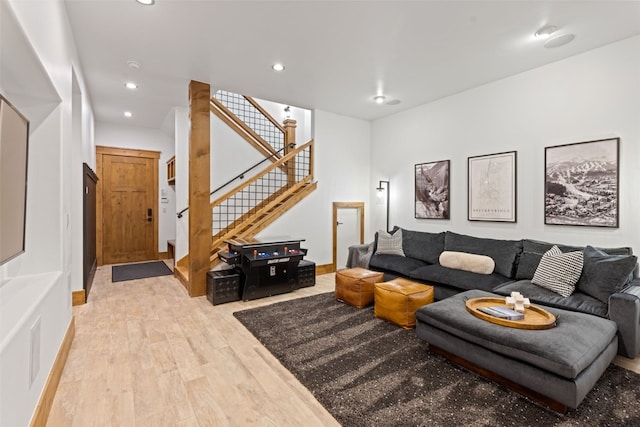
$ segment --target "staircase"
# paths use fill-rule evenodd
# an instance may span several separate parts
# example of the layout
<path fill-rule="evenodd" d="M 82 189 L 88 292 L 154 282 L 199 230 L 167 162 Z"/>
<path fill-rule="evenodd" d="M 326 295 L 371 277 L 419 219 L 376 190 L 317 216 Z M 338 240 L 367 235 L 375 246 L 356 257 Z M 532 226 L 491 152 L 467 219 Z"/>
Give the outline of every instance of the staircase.
<path fill-rule="evenodd" d="M 317 188 L 317 182 L 313 181 L 313 140 L 296 148 L 295 143 L 295 121 L 287 119 L 282 127 L 258 105 L 253 99 L 232 93 L 219 91 L 216 95 L 222 99 L 212 98 L 210 106 L 212 112 L 244 139 L 265 156 L 265 160 L 238 175 L 234 180 L 245 179 L 242 183 L 211 202 L 212 236 L 209 262 L 211 270 L 221 263 L 217 255 L 219 251 L 226 250 L 225 240 L 240 238 L 249 239 L 255 236 L 288 211 Z M 176 262 L 175 274 L 189 290 L 189 255 Z M 249 178 L 244 178 L 249 172 L 266 160 L 271 164 Z M 215 190 L 212 195 L 231 183 L 231 181 Z M 256 132 L 247 122 L 257 128 Z M 241 118 L 238 114 L 246 116 Z"/>

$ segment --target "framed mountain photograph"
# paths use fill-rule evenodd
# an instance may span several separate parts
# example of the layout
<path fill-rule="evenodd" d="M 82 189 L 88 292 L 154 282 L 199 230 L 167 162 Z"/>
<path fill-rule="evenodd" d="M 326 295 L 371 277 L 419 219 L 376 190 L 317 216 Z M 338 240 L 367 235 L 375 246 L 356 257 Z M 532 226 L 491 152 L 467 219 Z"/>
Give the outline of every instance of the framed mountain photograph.
<path fill-rule="evenodd" d="M 450 177 L 450 160 L 446 160 L 427 163 L 415 164 L 415 218 L 424 219 L 450 219 L 449 203 L 450 197 L 449 191 Z"/>
<path fill-rule="evenodd" d="M 619 192 L 619 138 L 611 138 L 549 147 L 545 147 L 545 224 L 605 227 L 617 228 L 619 212 L 618 202 Z"/>

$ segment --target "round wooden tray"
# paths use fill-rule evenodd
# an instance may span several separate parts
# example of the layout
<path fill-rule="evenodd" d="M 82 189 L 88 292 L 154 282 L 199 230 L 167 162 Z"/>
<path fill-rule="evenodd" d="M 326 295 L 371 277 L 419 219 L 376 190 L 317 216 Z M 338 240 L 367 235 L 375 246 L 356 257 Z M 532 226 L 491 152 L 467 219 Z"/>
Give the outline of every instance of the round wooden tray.
<path fill-rule="evenodd" d="M 498 306 L 506 307 L 505 298 L 483 297 L 468 299 L 465 303 L 466 307 L 469 312 L 480 319 L 496 324 L 509 327 L 521 329 L 536 330 L 548 329 L 553 328 L 556 324 L 556 318 L 553 314 L 542 308 L 532 305 L 525 309 L 525 317 L 521 320 L 510 320 L 498 318 L 484 313 L 477 309 L 481 307 Z"/>

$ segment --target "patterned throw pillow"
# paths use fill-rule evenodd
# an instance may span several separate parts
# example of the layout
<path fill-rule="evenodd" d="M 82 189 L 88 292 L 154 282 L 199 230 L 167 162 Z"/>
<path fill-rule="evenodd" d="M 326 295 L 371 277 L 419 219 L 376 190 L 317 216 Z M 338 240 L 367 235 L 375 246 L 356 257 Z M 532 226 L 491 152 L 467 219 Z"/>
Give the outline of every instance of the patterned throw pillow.
<path fill-rule="evenodd" d="M 557 293 L 564 297 L 568 297 L 574 292 L 576 284 L 580 278 L 582 270 L 584 259 L 582 251 L 578 251 L 563 253 L 555 245 L 544 254 L 535 272 L 531 282 Z"/>
<path fill-rule="evenodd" d="M 405 256 L 402 246 L 402 230 L 398 229 L 394 234 L 390 234 L 382 230 L 378 231 L 378 235 L 377 244 L 376 254 L 383 254 Z"/>

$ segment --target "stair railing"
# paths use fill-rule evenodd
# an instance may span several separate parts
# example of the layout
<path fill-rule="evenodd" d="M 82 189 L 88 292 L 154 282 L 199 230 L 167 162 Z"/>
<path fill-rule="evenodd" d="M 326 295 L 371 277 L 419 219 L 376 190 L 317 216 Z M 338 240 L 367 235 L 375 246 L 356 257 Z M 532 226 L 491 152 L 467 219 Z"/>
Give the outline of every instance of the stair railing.
<path fill-rule="evenodd" d="M 310 182 L 313 178 L 313 139 L 305 144 L 293 150 L 255 176 L 211 202 L 212 214 L 212 232 L 214 236 L 225 234 L 235 229 L 265 207 L 276 200 L 291 187 L 304 182 Z"/>
<path fill-rule="evenodd" d="M 239 179 L 244 179 L 245 175 L 263 163 L 267 161 L 281 153 L 289 148 L 295 147 L 295 143 L 291 143 L 279 150 L 279 151 L 260 161 L 243 171 L 226 182 L 210 192 L 210 197 L 214 194 L 227 186 L 233 182 Z M 182 218 L 183 214 L 190 208 L 188 206 L 177 213 L 177 218 Z"/>
<path fill-rule="evenodd" d="M 285 129 L 272 117 L 252 98 L 231 92 L 218 90 L 211 99 L 211 111 L 244 139 L 252 145 L 265 156 L 278 152 L 286 146 Z"/>

